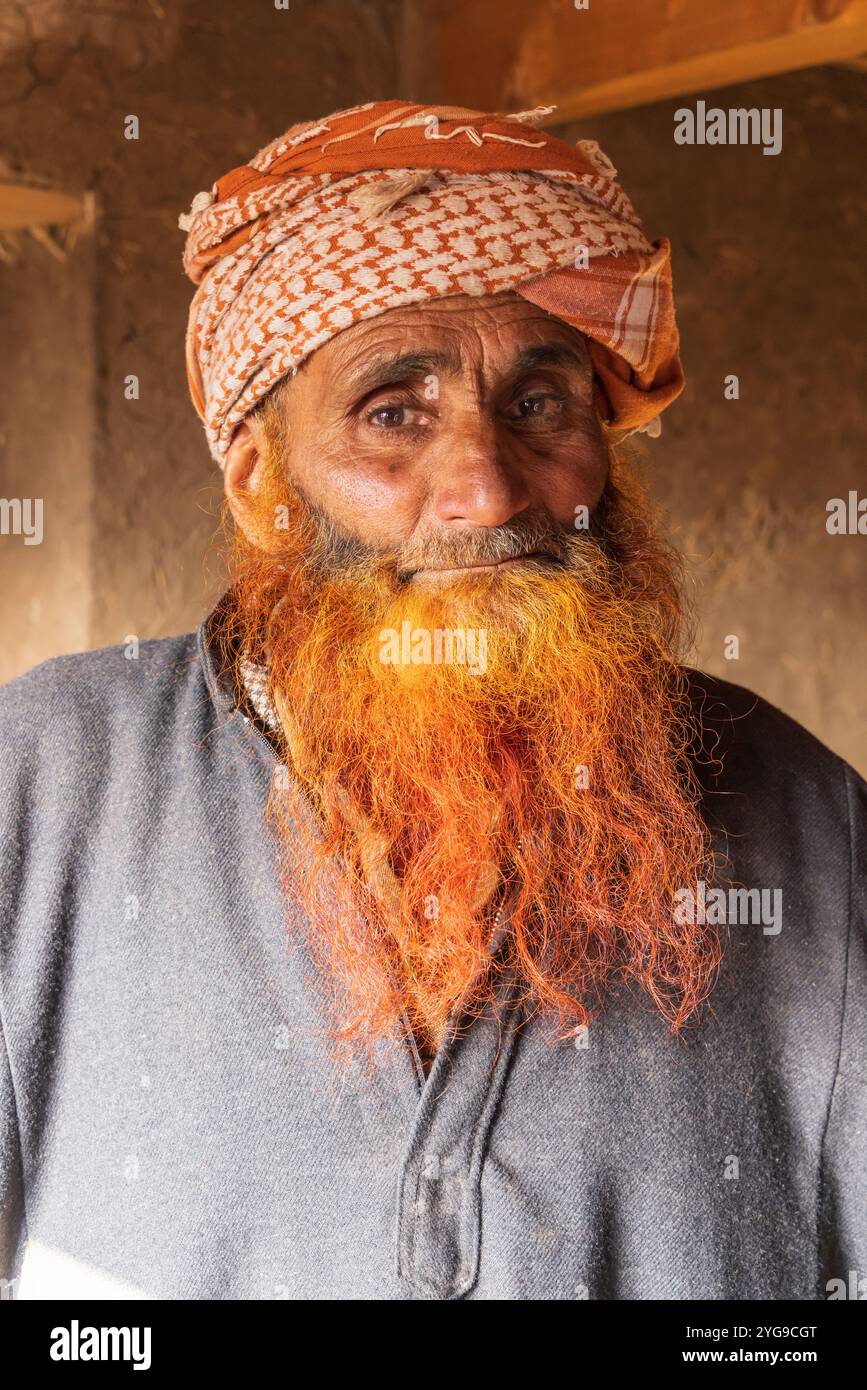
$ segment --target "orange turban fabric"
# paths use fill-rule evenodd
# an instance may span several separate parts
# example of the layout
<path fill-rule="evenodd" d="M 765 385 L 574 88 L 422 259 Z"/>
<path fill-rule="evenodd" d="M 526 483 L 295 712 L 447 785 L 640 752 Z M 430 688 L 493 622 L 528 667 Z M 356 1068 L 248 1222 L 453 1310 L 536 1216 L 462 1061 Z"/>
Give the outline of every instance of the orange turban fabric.
<path fill-rule="evenodd" d="M 534 126 L 553 107 L 509 115 L 388 100 L 337 112 L 323 120 L 296 125 L 195 198 L 179 225 L 188 231 L 183 268 L 198 287 L 191 302 L 186 345 L 187 374 L 193 402 L 204 423 L 211 452 L 222 468 L 235 428 L 262 397 L 308 355 L 344 328 L 392 308 L 455 294 L 481 295 L 511 290 L 579 329 L 588 338 L 600 415 L 616 428 L 658 430 L 657 416 L 684 386 L 672 297 L 669 241 L 649 242 L 611 164 L 591 140 L 573 147 Z"/>

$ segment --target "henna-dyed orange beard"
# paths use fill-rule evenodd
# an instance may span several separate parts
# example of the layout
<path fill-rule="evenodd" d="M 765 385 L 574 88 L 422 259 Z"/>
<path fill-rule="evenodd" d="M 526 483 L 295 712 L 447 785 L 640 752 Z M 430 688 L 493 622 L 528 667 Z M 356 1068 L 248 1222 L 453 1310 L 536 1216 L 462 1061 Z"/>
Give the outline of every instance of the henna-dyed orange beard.
<path fill-rule="evenodd" d="M 280 747 L 291 776 L 274 782 L 267 817 L 278 838 L 287 902 L 304 904 L 299 920 L 333 1006 L 333 1039 L 353 1050 L 407 1027 L 435 1041 L 451 1014 L 468 1021 L 492 996 L 489 944 L 496 908 L 509 891 L 511 948 L 530 1009 L 552 1020 L 561 1038 L 588 1022 L 590 1009 L 615 978 L 642 986 L 674 1030 L 693 1015 L 712 983 L 721 952 L 712 928 L 674 922 L 674 892 L 714 874 L 688 751 L 695 732 L 682 669 L 673 656 L 682 621 L 675 559 L 653 536 L 634 485 L 610 482 L 589 533 L 565 532 L 545 516 L 484 532 L 456 533 L 397 555 L 383 555 L 340 535 L 287 485 L 277 450 L 256 513 L 270 549 L 259 548 L 234 529 L 229 560 L 235 600 L 229 616 L 234 643 L 261 661 L 269 652 L 269 690 L 281 721 Z M 420 566 L 477 563 L 529 551 L 548 551 L 551 560 L 472 573 L 431 590 L 410 575 Z M 408 652 L 422 655 L 436 630 L 476 631 L 474 665 L 446 659 L 400 663 Z M 482 662 L 480 629 L 488 642 Z"/>

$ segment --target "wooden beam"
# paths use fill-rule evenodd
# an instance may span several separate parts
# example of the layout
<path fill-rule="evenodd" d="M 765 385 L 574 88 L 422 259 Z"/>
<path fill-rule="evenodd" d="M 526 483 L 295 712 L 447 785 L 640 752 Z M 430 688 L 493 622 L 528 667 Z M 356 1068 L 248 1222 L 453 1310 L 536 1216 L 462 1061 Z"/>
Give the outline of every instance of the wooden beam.
<path fill-rule="evenodd" d="M 674 0 L 590 0 L 588 9 L 576 9 L 573 0 L 425 0 L 426 18 L 419 31 L 436 54 L 438 71 L 430 80 L 438 99 L 487 110 L 518 110 L 555 103 L 550 124 L 719 87 L 799 68 L 857 59 L 867 48 L 867 0 Z"/>
<path fill-rule="evenodd" d="M 0 184 L 0 231 L 68 224 L 74 222 L 85 213 L 85 199 L 44 188 L 2 180 Z"/>

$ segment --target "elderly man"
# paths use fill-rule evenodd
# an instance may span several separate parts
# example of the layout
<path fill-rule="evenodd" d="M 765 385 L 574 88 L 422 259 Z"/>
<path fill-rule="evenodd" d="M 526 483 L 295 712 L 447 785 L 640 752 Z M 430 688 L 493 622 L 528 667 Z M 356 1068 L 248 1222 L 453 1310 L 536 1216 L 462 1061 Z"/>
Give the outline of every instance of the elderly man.
<path fill-rule="evenodd" d="M 230 585 L 194 635 L 52 660 L 3 689 L 0 1124 L 1 1270 L 25 1295 L 31 1268 L 71 1293 L 110 1286 L 159 1298 L 518 1299 L 845 1298 L 867 1269 L 864 874 L 867 784 L 804 730 L 749 691 L 690 670 L 677 559 L 657 536 L 624 443 L 638 431 L 659 433 L 658 415 L 682 389 L 666 240 L 650 244 L 609 163 L 592 141 L 570 147 L 539 128 L 539 111 L 502 115 L 385 100 L 294 127 L 193 201 L 184 265 L 197 286 L 187 336 L 188 383 L 225 481 Z"/>

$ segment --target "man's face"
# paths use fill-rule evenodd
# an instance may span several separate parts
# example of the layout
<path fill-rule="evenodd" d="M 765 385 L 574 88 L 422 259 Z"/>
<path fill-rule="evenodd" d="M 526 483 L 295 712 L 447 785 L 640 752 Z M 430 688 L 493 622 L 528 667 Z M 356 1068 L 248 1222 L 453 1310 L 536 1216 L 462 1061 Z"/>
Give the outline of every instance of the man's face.
<path fill-rule="evenodd" d="M 436 585 L 455 578 L 455 565 L 479 567 L 468 535 L 469 552 L 462 560 L 460 535 L 502 526 L 519 517 L 541 517 L 572 530 L 578 506 L 596 507 L 607 477 L 607 455 L 592 398 L 592 371 L 583 335 L 510 292 L 492 297 L 461 296 L 395 309 L 346 329 L 313 353 L 282 397 L 288 425 L 285 460 L 288 476 L 310 504 L 340 530 L 375 550 L 419 555 L 421 564 L 406 576 L 413 584 Z M 231 504 L 245 476 L 242 434 L 229 457 L 225 483 Z M 499 562 L 511 567 L 524 563 L 512 558 Z"/>

